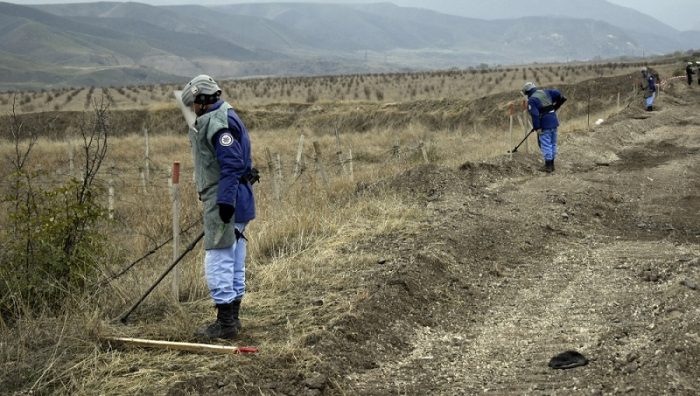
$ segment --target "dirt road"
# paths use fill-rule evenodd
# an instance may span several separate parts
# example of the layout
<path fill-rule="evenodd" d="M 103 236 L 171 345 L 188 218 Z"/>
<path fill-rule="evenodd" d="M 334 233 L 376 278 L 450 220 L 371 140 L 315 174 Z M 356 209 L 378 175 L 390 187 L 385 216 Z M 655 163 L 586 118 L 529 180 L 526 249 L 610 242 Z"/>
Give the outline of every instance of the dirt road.
<path fill-rule="evenodd" d="M 700 93 L 677 83 L 658 101 L 653 114 L 631 106 L 591 132 L 562 137 L 554 175 L 537 173 L 539 154 L 516 154 L 512 161 L 506 156 L 481 164 L 464 164 L 458 171 L 427 166 L 409 171 L 389 182 L 390 188 L 410 192 L 435 214 L 416 240 L 400 241 L 389 235 L 364 246 L 380 255 L 398 251 L 398 258 L 371 273 L 376 288 L 362 314 L 363 320 L 337 324 L 337 336 L 320 344 L 323 371 L 342 375 L 340 389 L 349 394 L 378 395 L 405 394 L 595 395 L 612 394 L 655 395 L 700 395 L 700 232 L 700 137 Z M 568 350 L 576 350 L 589 359 L 588 365 L 560 371 L 547 366 L 551 357 Z"/>

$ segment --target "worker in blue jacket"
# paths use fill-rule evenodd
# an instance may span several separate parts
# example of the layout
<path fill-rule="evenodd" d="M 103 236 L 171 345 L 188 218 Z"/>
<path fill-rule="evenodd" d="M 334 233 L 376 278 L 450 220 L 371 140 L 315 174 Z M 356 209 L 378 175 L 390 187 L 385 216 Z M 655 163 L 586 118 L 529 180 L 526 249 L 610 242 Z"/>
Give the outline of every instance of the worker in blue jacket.
<path fill-rule="evenodd" d="M 653 111 L 653 103 L 657 89 L 653 73 L 650 73 L 646 67 L 643 67 L 641 70 L 643 80 L 641 86 L 642 90 L 646 103 L 647 108 L 645 109 L 648 111 Z"/>
<path fill-rule="evenodd" d="M 554 172 L 555 168 L 554 163 L 557 153 L 557 129 L 560 124 L 556 112 L 559 108 L 567 99 L 559 90 L 551 89 L 539 89 L 531 82 L 527 82 L 522 89 L 522 94 L 528 98 L 528 109 L 532 119 L 532 125 L 533 131 L 537 131 L 538 137 L 538 142 L 546 164 L 539 170 L 548 173 Z"/>
<path fill-rule="evenodd" d="M 687 81 L 688 85 L 691 86 L 693 82 L 693 75 L 695 74 L 693 69 L 693 65 L 694 66 L 692 62 L 688 62 L 686 67 Z"/>
<path fill-rule="evenodd" d="M 220 98 L 221 90 L 214 80 L 205 74 L 192 79 L 184 88 L 181 95 L 182 104 L 195 113 L 196 118 L 189 132 L 193 155 L 196 187 L 200 200 L 204 203 L 205 251 L 205 276 L 210 293 L 217 309 L 217 320 L 197 333 L 197 337 L 205 339 L 235 338 L 241 330 L 239 315 L 241 302 L 245 292 L 245 271 L 246 241 L 243 234 L 249 222 L 255 218 L 255 203 L 251 181 L 254 181 L 255 172 L 252 167 L 251 144 L 247 130 L 243 123 L 230 104 Z"/>

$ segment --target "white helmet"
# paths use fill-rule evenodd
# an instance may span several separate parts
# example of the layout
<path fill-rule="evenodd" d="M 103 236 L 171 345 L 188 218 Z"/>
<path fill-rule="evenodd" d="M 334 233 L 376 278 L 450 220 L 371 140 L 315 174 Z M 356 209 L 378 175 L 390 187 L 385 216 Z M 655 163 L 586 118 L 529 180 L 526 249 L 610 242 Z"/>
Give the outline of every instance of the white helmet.
<path fill-rule="evenodd" d="M 530 91 L 536 88 L 536 87 L 532 82 L 528 82 L 526 83 L 525 83 L 521 91 L 523 95 L 527 95 Z"/>
<path fill-rule="evenodd" d="M 204 75 L 199 75 L 193 79 L 183 88 L 182 97 L 182 103 L 189 108 L 193 103 L 204 104 L 211 104 L 217 101 L 222 91 L 216 83 L 210 76 Z"/>
<path fill-rule="evenodd" d="M 693 65 L 693 62 L 688 62 L 688 65 Z"/>
<path fill-rule="evenodd" d="M 647 73 L 647 69 L 648 68 L 644 67 L 641 69 L 641 73 L 644 75 L 648 74 Z"/>

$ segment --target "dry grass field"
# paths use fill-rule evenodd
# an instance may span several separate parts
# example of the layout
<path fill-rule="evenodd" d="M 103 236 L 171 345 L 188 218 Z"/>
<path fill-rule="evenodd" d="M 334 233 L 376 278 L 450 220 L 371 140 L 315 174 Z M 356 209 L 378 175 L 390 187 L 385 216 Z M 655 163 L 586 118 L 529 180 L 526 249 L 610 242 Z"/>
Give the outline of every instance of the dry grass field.
<path fill-rule="evenodd" d="M 251 133 L 254 165 L 262 171 L 262 181 L 255 186 L 258 216 L 248 229 L 248 291 L 242 308 L 243 334 L 232 345 L 260 348 L 260 355 L 220 355 L 122 347 L 106 340 L 119 336 L 190 342 L 194 333 L 215 315 L 203 277 L 203 250 L 198 246 L 179 263 L 179 301 L 173 300 L 169 275 L 123 324 L 117 320 L 148 288 L 173 260 L 172 231 L 172 163 L 181 162 L 180 193 L 180 252 L 201 230 L 201 208 L 194 191 L 189 143 L 171 93 L 175 86 L 109 87 L 111 124 L 115 129 L 94 184 L 102 189 L 97 202 L 107 208 L 109 187 L 114 189 L 114 219 L 100 221 L 95 228 L 105 239 L 97 273 L 56 312 L 47 310 L 0 320 L 0 388 L 3 394 L 130 394 L 230 394 L 281 395 L 357 394 L 353 389 L 364 389 L 364 394 L 422 394 L 408 385 L 385 391 L 350 385 L 358 363 L 370 371 L 382 362 L 343 362 L 341 351 L 327 352 L 321 339 L 364 337 L 368 334 L 335 333 L 338 328 L 364 320 L 358 309 L 374 298 L 372 271 L 380 259 L 391 261 L 417 246 L 424 231 L 434 222 L 425 175 L 416 178 L 416 187 L 392 188 L 392 181 L 402 177 L 409 186 L 411 172 L 424 173 L 426 160 L 436 168 L 435 180 L 446 177 L 438 172 L 502 158 L 523 136 L 519 90 L 525 81 L 561 89 L 570 99 L 560 113 L 562 138 L 566 140 L 599 127 L 594 122 L 642 105 L 635 88 L 641 64 L 606 63 L 571 65 L 540 65 L 478 70 L 452 70 L 420 73 L 222 81 L 223 95 L 238 111 Z M 29 151 L 24 140 L 14 141 L 5 134 L 0 149 L 6 164 L 2 173 L 5 197 L 12 183 L 10 159 L 19 151 L 28 151 L 25 168 L 37 172 L 33 181 L 38 188 L 51 189 L 80 174 L 86 159 L 76 132 L 75 112 L 91 112 L 94 100 L 105 97 L 100 89 L 73 90 L 0 94 L 0 114 L 25 120 L 59 117 L 48 136 L 41 136 Z M 671 76 L 683 61 L 670 59 L 650 62 L 664 77 Z M 534 138 L 518 150 L 536 166 L 538 151 Z M 390 239 L 399 246 L 381 251 L 364 245 Z M 295 159 L 302 134 L 304 138 L 302 161 L 295 176 Z M 12 209 L 5 199 L 0 221 L 9 224 Z M 388 341 L 396 347 L 409 343 L 398 334 Z M 444 260 L 448 253 L 436 248 L 430 260 Z M 267 156 L 281 160 L 279 174 Z M 510 104 L 516 109 L 510 136 Z M 21 296 L 10 296 L 18 307 L 24 305 Z M 271 180 L 279 181 L 279 203 Z M 68 152 L 74 152 L 74 170 L 70 169 Z M 146 153 L 144 129 L 148 131 L 148 159 Z M 344 162 L 339 161 L 337 131 Z M 314 142 L 321 150 L 321 157 L 314 155 Z"/>

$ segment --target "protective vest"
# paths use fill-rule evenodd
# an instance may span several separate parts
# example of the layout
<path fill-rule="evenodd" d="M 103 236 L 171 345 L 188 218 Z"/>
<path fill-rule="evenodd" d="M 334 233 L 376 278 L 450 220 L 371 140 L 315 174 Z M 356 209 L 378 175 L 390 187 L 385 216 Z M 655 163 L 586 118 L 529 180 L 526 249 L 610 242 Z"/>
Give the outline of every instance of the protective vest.
<path fill-rule="evenodd" d="M 543 90 L 538 89 L 530 96 L 538 99 L 542 105 L 542 109 L 538 109 L 541 115 L 542 114 L 548 113 L 554 110 L 553 104 L 546 92 Z"/>
<path fill-rule="evenodd" d="M 192 147 L 196 187 L 200 199 L 204 205 L 204 214 L 205 236 L 204 241 L 205 249 L 216 249 L 230 247 L 236 241 L 234 224 L 224 225 L 219 216 L 217 201 L 218 187 L 221 172 L 212 139 L 220 130 L 228 128 L 228 110 L 232 107 L 225 101 L 218 109 L 203 115 L 197 118 L 194 129 L 190 129 L 189 136 Z"/>
<path fill-rule="evenodd" d="M 654 79 L 653 75 L 646 75 L 645 78 L 644 82 L 642 83 L 643 95 L 644 98 L 648 98 L 654 95 L 655 89 L 655 87 L 653 87 Z"/>

